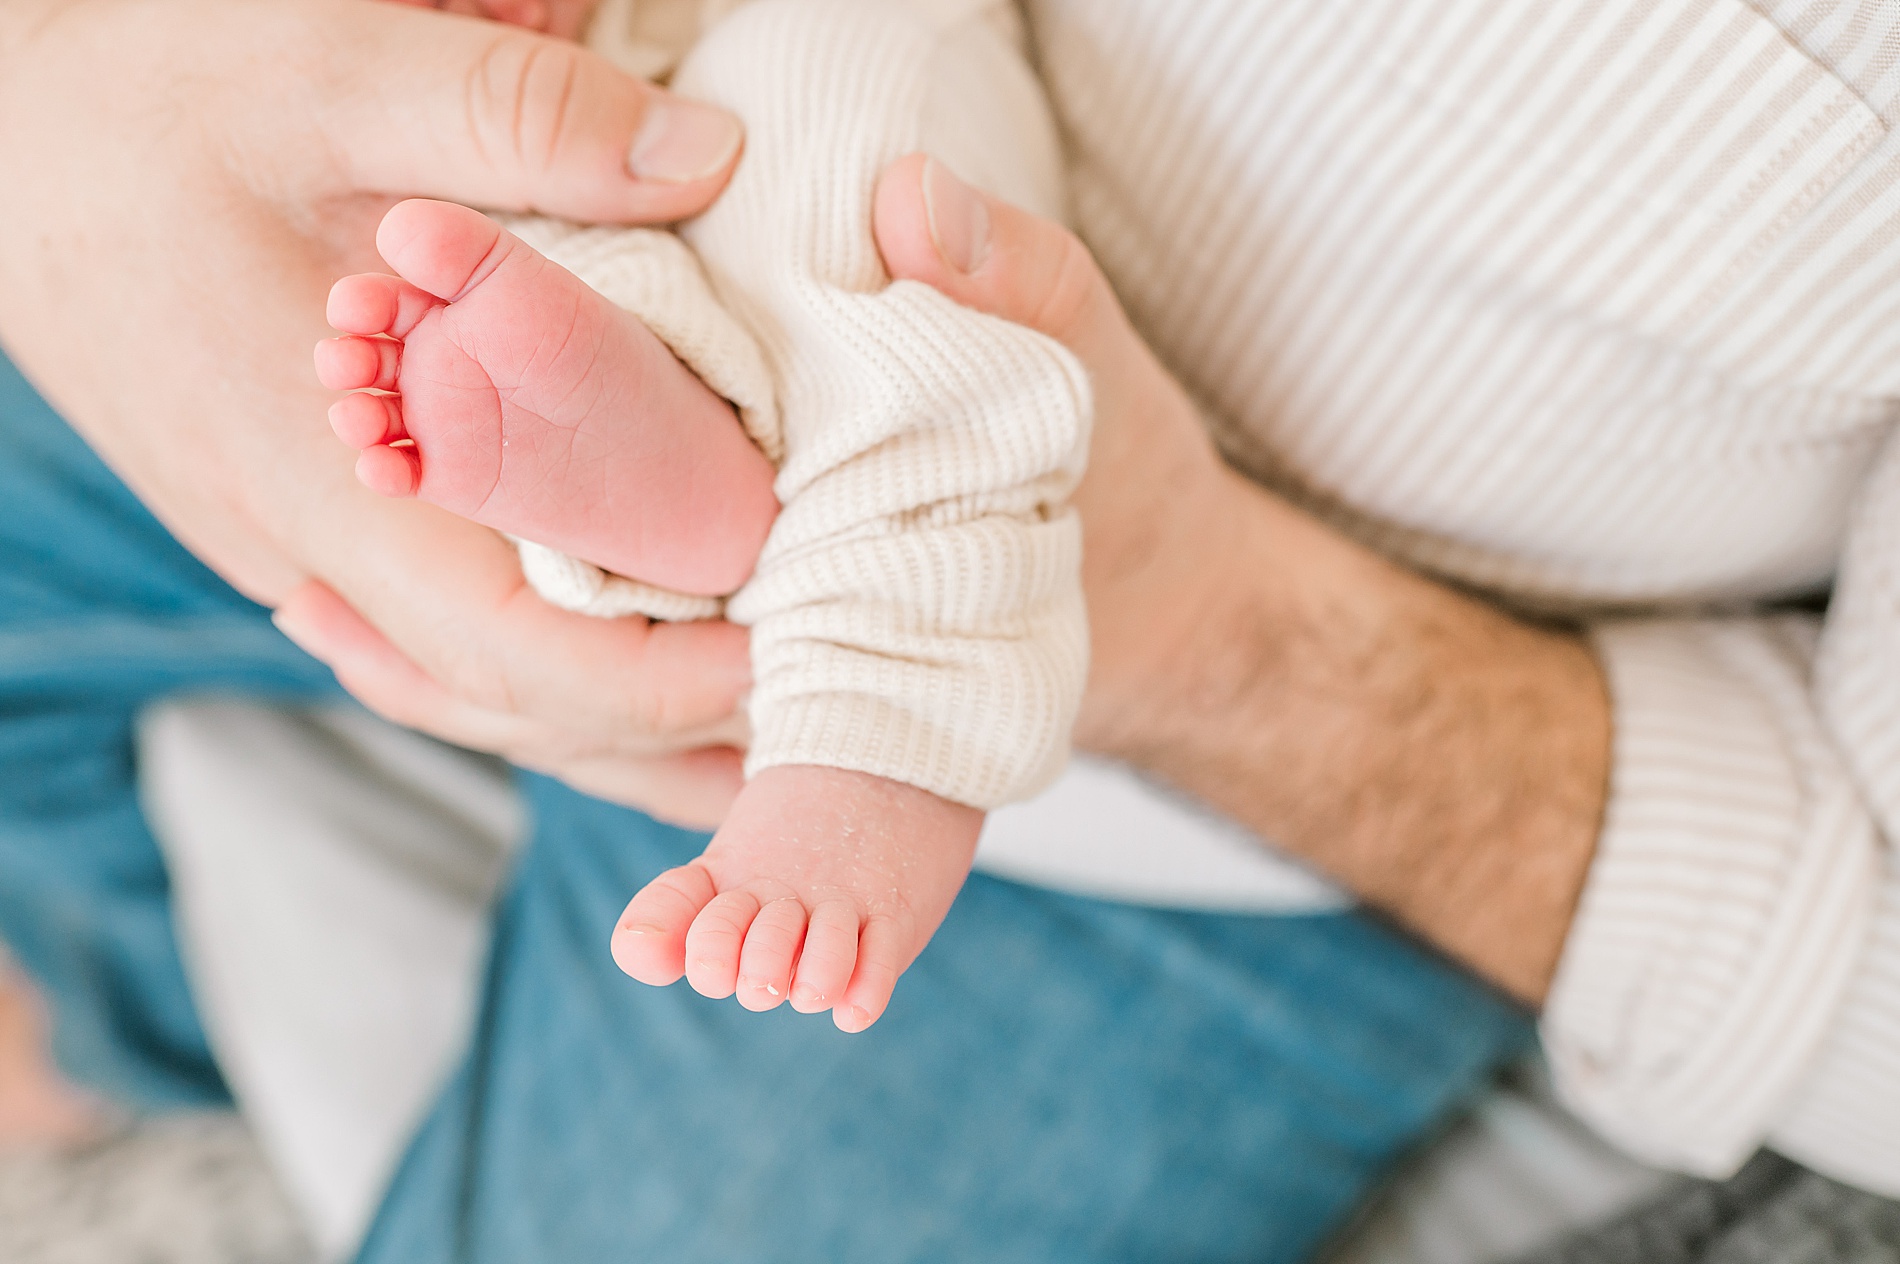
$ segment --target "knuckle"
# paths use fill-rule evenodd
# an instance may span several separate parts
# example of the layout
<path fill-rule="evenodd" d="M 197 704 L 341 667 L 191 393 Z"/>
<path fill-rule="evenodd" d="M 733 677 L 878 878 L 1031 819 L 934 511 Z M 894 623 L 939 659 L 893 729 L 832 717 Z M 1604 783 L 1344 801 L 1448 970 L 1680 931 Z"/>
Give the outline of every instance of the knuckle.
<path fill-rule="evenodd" d="M 345 687 L 356 700 L 378 717 L 398 727 L 417 729 L 424 727 L 425 718 L 420 709 L 408 699 L 370 690 L 349 681 L 343 681 Z"/>
<path fill-rule="evenodd" d="M 689 726 L 681 709 L 662 680 L 655 679 L 652 671 L 642 669 L 636 664 L 621 680 L 615 695 L 615 706 L 628 733 L 650 741 L 664 742 L 685 732 Z"/>
<path fill-rule="evenodd" d="M 1061 341 L 1066 340 L 1080 326 L 1105 283 L 1090 251 L 1071 231 L 1057 230 L 1054 272 L 1043 293 L 1035 299 L 1028 325 Z"/>
<path fill-rule="evenodd" d="M 372 712 L 390 723 L 406 728 L 431 731 L 440 726 L 438 711 L 416 690 L 391 687 L 389 683 L 351 673 L 339 673 L 339 680 L 353 697 Z"/>
<path fill-rule="evenodd" d="M 431 673 L 448 692 L 466 702 L 494 711 L 515 715 L 517 709 L 513 687 L 506 674 L 476 646 L 461 645 L 446 648 Z"/>
<path fill-rule="evenodd" d="M 507 32 L 493 39 L 471 67 L 467 86 L 470 129 L 483 153 L 493 162 L 506 165 L 525 179 L 546 172 L 556 161 L 575 120 L 585 55 L 582 50 L 518 32 Z"/>

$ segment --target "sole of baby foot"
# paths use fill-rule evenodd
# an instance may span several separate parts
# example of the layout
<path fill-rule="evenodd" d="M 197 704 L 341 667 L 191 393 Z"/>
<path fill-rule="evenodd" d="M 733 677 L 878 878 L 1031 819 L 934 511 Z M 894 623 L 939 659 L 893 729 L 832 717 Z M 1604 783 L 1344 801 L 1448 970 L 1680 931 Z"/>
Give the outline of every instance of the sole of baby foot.
<path fill-rule="evenodd" d="M 684 977 L 695 990 L 714 1000 L 735 997 L 748 1010 L 766 1011 L 788 1002 L 801 1013 L 830 1012 L 840 1031 L 860 1033 L 882 1017 L 898 981 L 937 930 L 969 872 L 983 814 L 910 786 L 861 773 L 800 765 L 764 770 L 750 781 L 705 853 L 692 863 L 659 875 L 633 898 L 617 924 L 611 951 L 623 971 L 643 983 L 665 987 Z"/>
<path fill-rule="evenodd" d="M 721 596 L 747 579 L 777 510 L 771 466 L 744 433 L 731 406 L 699 381 L 646 326 L 482 214 L 451 203 L 412 199 L 391 209 L 379 229 L 376 245 L 396 275 L 360 274 L 335 283 L 327 307 L 329 322 L 344 335 L 317 345 L 317 376 L 328 389 L 353 392 L 334 404 L 329 417 L 336 436 L 358 451 L 358 479 L 380 495 L 421 498 L 466 518 L 583 558 L 613 572 L 686 593 Z"/>

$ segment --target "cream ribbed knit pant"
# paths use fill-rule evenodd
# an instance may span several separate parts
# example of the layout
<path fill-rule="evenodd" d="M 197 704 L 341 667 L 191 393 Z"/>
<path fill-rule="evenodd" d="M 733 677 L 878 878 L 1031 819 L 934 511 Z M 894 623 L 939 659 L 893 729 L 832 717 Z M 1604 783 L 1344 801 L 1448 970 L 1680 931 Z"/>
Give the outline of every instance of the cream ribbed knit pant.
<path fill-rule="evenodd" d="M 1087 670 L 1087 633 L 1079 579 L 1080 525 L 1066 501 L 1083 472 L 1091 413 L 1088 381 L 1073 356 L 1041 335 L 967 310 L 916 282 L 889 283 L 871 238 L 873 183 L 890 160 L 925 149 L 977 184 L 1043 214 L 1061 215 L 1061 165 L 1053 128 L 1004 6 L 973 0 L 754 0 L 713 25 L 679 64 L 673 90 L 732 109 L 747 125 L 747 150 L 728 190 L 709 212 L 674 234 L 521 220 L 513 230 L 653 328 L 691 368 L 738 406 L 749 433 L 776 465 L 782 509 L 751 581 L 725 603 L 664 592 L 524 543 L 524 571 L 544 596 L 565 607 L 608 616 L 727 617 L 751 627 L 755 678 L 749 770 L 808 763 L 876 774 L 982 809 L 1030 795 L 1060 771 Z M 625 66 L 654 69 L 652 9 L 606 9 L 589 42 Z"/>

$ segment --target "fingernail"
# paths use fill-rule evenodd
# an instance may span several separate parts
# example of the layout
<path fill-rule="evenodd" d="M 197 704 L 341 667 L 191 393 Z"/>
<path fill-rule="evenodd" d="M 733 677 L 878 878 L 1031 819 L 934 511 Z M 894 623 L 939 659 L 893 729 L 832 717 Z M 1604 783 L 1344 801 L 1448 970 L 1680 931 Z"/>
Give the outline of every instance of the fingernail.
<path fill-rule="evenodd" d="M 743 141 L 743 131 L 737 119 L 718 108 L 676 97 L 656 95 L 649 101 L 642 124 L 628 152 L 628 169 L 635 178 L 666 183 L 689 183 L 717 174 L 731 161 Z"/>
<path fill-rule="evenodd" d="M 969 274 L 981 267 L 990 252 L 990 215 L 983 199 L 944 165 L 927 157 L 922 176 L 922 188 L 930 233 L 935 244 L 947 262 L 962 273 Z"/>
<path fill-rule="evenodd" d="M 279 609 L 269 616 L 279 632 L 310 656 L 328 662 L 312 630 L 292 613 Z"/>

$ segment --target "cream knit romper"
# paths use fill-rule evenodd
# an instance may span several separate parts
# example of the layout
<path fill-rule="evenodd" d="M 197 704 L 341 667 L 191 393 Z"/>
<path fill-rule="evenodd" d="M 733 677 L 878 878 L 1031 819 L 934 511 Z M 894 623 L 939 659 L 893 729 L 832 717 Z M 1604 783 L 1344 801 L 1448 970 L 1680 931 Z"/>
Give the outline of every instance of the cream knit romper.
<path fill-rule="evenodd" d="M 1092 416 L 1088 380 L 1073 356 L 1044 336 L 964 308 L 917 282 L 889 283 L 869 227 L 874 180 L 891 160 L 926 150 L 971 182 L 1046 216 L 1064 213 L 1058 141 L 1008 0 L 611 0 L 595 18 L 588 43 L 625 68 L 737 113 L 747 128 L 746 150 L 729 188 L 712 209 L 677 232 L 577 227 L 541 218 L 511 221 L 510 228 L 652 328 L 683 361 L 738 407 L 749 434 L 775 464 L 781 512 L 749 584 L 723 601 L 666 592 L 523 542 L 524 573 L 548 601 L 589 614 L 684 619 L 726 617 L 750 627 L 755 676 L 747 775 L 772 765 L 809 764 L 874 773 L 985 810 L 1033 794 L 1061 770 L 1087 670 L 1087 631 L 1079 578 L 1081 529 L 1068 500 L 1083 471 Z"/>

